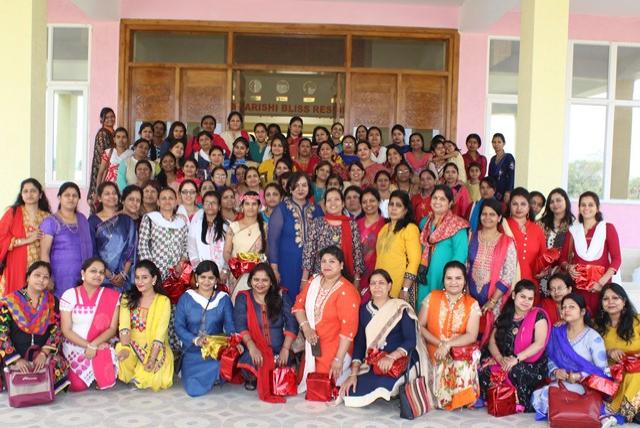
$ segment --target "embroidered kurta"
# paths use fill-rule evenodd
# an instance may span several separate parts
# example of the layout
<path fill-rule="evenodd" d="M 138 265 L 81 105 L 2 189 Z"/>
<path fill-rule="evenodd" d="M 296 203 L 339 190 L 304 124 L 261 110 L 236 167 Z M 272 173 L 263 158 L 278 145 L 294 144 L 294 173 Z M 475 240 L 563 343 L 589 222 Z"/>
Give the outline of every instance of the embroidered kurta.
<path fill-rule="evenodd" d="M 392 287 L 390 293 L 391 298 L 396 298 L 399 296 L 405 276 L 405 274 L 416 277 L 420 263 L 421 248 L 420 245 L 420 233 L 418 228 L 415 224 L 411 223 L 396 233 L 391 229 L 389 222 L 383 226 L 378 235 L 376 246 L 376 269 L 380 268 L 386 270 L 390 275 L 392 279 Z"/>
<path fill-rule="evenodd" d="M 481 307 L 492 297 L 488 295 L 491 276 L 491 267 L 493 259 L 499 239 L 489 242 L 480 239 L 477 232 L 471 235 L 469 243 L 469 255 L 467 263 L 467 274 L 468 282 L 467 284 L 469 292 L 478 302 Z M 509 293 L 514 282 L 517 268 L 517 254 L 515 244 L 510 240 L 505 258 L 502 262 L 499 278 L 495 287 L 505 295 Z M 499 309 L 501 305 L 496 305 L 496 309 Z"/>
<path fill-rule="evenodd" d="M 495 155 L 491 158 L 488 169 L 488 175 L 496 180 L 496 191 L 495 196 L 499 201 L 503 201 L 506 192 L 510 192 L 514 189 L 515 169 L 515 158 L 510 154 L 506 152 L 500 161 L 498 161 Z"/>

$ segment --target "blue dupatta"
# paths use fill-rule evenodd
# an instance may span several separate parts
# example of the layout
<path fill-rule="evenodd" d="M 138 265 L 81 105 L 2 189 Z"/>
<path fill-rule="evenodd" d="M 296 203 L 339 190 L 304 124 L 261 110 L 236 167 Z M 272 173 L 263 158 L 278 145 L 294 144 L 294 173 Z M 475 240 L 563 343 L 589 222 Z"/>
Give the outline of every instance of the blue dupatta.
<path fill-rule="evenodd" d="M 547 350 L 549 358 L 559 367 L 569 372 L 583 372 L 608 379 L 611 379 L 603 370 L 577 353 L 570 344 L 567 334 L 567 326 L 565 324 L 553 329 Z"/>

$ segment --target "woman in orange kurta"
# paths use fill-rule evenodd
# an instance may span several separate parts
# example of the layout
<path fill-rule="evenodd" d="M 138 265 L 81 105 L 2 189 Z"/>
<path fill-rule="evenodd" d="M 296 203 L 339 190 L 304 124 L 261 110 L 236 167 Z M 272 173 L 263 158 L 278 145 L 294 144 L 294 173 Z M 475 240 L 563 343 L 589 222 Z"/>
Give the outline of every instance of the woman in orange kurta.
<path fill-rule="evenodd" d="M 321 274 L 314 277 L 307 283 L 297 297 L 292 310 L 306 339 L 305 348 L 304 374 L 298 389 L 299 393 L 306 391 L 306 379 L 308 374 L 313 372 L 328 373 L 331 378 L 335 379 L 336 385 L 341 385 L 350 373 L 351 357 L 353 343 L 358 327 L 360 296 L 354 285 L 341 274 L 344 270 L 344 256 L 342 250 L 335 246 L 330 246 L 318 253 L 321 260 Z M 320 356 L 314 357 L 312 351 L 313 346 L 320 346 Z"/>
<path fill-rule="evenodd" d="M 477 301 L 466 292 L 466 266 L 458 261 L 451 261 L 444 266 L 444 290 L 433 290 L 423 302 L 419 317 L 422 335 L 426 341 L 430 358 L 433 364 L 433 392 L 435 396 L 435 407 L 447 410 L 452 410 L 473 404 L 479 396 L 479 383 L 477 374 L 480 352 L 476 349 L 472 352 L 471 346 L 476 344 L 476 339 L 478 334 L 481 311 Z M 468 350 L 466 357 L 452 354 L 452 348 Z"/>

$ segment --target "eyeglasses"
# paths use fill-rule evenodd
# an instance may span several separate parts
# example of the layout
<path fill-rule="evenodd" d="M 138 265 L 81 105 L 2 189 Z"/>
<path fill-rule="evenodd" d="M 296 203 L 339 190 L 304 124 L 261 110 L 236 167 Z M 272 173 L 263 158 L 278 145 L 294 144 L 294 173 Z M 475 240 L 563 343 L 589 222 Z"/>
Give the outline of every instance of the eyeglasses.
<path fill-rule="evenodd" d="M 217 178 L 225 178 L 227 177 L 226 174 L 215 174 L 214 177 Z"/>
<path fill-rule="evenodd" d="M 183 190 L 182 189 L 181 194 L 186 195 L 195 195 L 197 192 L 194 190 Z"/>

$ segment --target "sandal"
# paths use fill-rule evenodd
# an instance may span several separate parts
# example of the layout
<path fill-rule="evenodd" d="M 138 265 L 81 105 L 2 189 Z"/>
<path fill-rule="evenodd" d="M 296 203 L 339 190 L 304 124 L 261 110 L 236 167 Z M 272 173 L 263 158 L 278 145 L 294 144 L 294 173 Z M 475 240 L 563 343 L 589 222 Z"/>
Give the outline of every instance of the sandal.
<path fill-rule="evenodd" d="M 245 389 L 249 391 L 253 391 L 256 390 L 257 386 L 257 379 L 255 378 L 251 379 L 249 379 L 245 381 L 244 386 Z"/>

